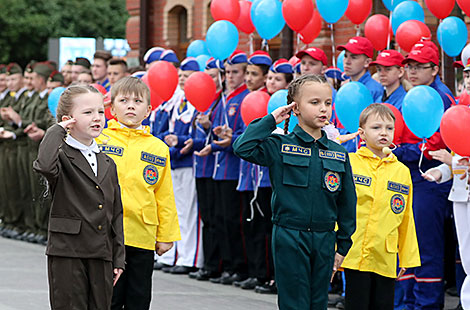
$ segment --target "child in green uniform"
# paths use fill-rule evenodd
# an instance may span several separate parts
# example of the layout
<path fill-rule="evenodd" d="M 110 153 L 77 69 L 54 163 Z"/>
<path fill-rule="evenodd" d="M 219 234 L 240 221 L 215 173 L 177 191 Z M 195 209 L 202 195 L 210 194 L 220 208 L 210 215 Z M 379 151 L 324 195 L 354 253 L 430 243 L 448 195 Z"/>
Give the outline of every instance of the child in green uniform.
<path fill-rule="evenodd" d="M 340 265 L 352 244 L 351 237 L 355 229 L 355 214 L 356 196 L 348 154 L 342 146 L 328 139 L 326 133 L 321 129 L 332 114 L 332 93 L 331 88 L 323 76 L 313 75 L 305 75 L 292 82 L 288 90 L 288 105 L 280 108 L 263 118 L 254 120 L 233 145 L 235 154 L 247 161 L 269 167 L 271 183 L 273 191 L 272 204 L 273 239 L 272 243 L 276 282 L 278 286 L 278 302 L 280 310 L 291 309 L 327 309 L 328 285 L 334 273 Z M 289 118 L 291 110 L 298 118 L 299 123 L 289 135 L 272 134 L 277 124 Z M 339 227 L 335 233 L 335 223 Z"/>

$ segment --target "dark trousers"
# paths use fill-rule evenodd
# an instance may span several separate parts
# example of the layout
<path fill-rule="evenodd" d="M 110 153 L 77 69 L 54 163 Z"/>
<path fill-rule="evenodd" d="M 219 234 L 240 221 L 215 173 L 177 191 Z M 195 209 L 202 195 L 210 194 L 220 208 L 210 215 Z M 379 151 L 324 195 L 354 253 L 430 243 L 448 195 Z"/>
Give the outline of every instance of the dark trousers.
<path fill-rule="evenodd" d="M 25 229 L 29 232 L 35 232 L 35 219 L 34 212 L 32 204 L 32 198 L 30 182 L 30 176 L 33 172 L 32 166 L 29 159 L 29 150 L 26 138 L 22 138 L 18 143 L 17 148 L 17 155 L 18 175 L 21 176 L 19 184 L 19 189 L 17 193 L 19 200 L 23 207 L 24 215 L 23 219 L 24 221 Z"/>
<path fill-rule="evenodd" d="M 224 270 L 231 273 L 234 272 L 245 274 L 247 273 L 246 266 L 246 253 L 242 228 L 242 208 L 240 198 L 240 194 L 236 189 L 238 181 L 233 180 L 224 180 L 220 181 L 215 181 L 216 195 L 216 230 L 219 237 L 222 261 Z"/>
<path fill-rule="evenodd" d="M 20 189 L 20 175 L 18 174 L 17 155 L 17 148 L 15 142 L 9 141 L 3 143 L 2 147 L 4 147 L 6 156 L 4 165 L 5 169 L 4 173 L 7 195 L 6 197 L 7 201 L 7 207 L 4 216 L 5 224 L 10 228 L 15 229 L 18 231 L 22 231 L 25 229 L 23 217 L 24 206 L 21 201 L 17 199 L 18 193 Z"/>
<path fill-rule="evenodd" d="M 346 286 L 345 303 L 345 309 L 348 310 L 374 310 L 378 309 L 383 310 L 394 310 L 394 295 L 395 279 L 386 277 L 370 272 L 365 272 L 349 269 L 345 269 Z"/>
<path fill-rule="evenodd" d="M 50 304 L 52 310 L 80 309 L 95 310 L 106 310 L 110 308 L 113 286 L 113 269 L 112 262 L 99 259 L 89 259 L 48 256 L 48 276 L 49 284 Z"/>
<path fill-rule="evenodd" d="M 271 188 L 258 188 L 256 203 L 251 207 L 250 202 L 254 196 L 254 192 L 250 191 L 241 192 L 243 211 L 243 229 L 245 237 L 248 266 L 248 273 L 249 277 L 257 278 L 261 281 L 265 281 L 273 277 L 273 268 L 271 244 L 272 229 L 271 214 L 271 206 L 270 202 L 272 193 Z M 257 206 L 259 206 L 259 211 Z"/>
<path fill-rule="evenodd" d="M 196 178 L 196 184 L 198 204 L 203 225 L 203 243 L 204 265 L 204 269 L 208 271 L 215 272 L 219 271 L 220 267 L 220 250 L 218 241 L 219 237 L 216 230 L 216 218 L 215 214 L 216 210 L 216 206 L 214 198 L 215 196 L 215 181 L 211 178 Z"/>
<path fill-rule="evenodd" d="M 123 309 L 130 310 L 149 310 L 151 299 L 152 279 L 154 256 L 154 251 L 127 246 L 126 247 L 126 268 L 118 281 L 114 287 L 111 310 Z"/>

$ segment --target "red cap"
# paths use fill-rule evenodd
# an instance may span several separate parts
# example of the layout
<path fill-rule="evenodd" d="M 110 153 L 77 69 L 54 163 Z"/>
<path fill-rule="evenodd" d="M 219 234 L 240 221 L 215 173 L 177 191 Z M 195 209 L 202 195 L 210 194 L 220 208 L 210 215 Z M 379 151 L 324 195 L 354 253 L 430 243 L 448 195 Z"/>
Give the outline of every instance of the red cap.
<path fill-rule="evenodd" d="M 395 50 L 385 50 L 381 52 L 380 52 L 375 61 L 371 62 L 370 65 L 394 66 L 398 66 L 402 67 L 403 65 L 402 63 L 405 58 L 402 54 Z"/>
<path fill-rule="evenodd" d="M 365 54 L 367 57 L 372 58 L 373 56 L 373 50 L 374 52 L 373 46 L 369 39 L 368 39 L 364 37 L 354 37 L 350 39 L 349 39 L 348 43 L 344 45 L 340 45 L 337 49 L 341 51 L 346 50 L 352 53 L 353 54 Z"/>
<path fill-rule="evenodd" d="M 454 61 L 453 64 L 453 68 L 457 68 L 459 69 L 464 68 L 464 66 L 462 62 L 463 61 Z"/>
<path fill-rule="evenodd" d="M 435 65 L 439 65 L 439 55 L 438 50 L 434 43 L 430 41 L 423 41 L 416 43 L 413 47 L 411 51 L 403 61 L 403 64 L 407 64 L 411 59 L 420 63 L 427 63 L 431 62 L 435 64 Z"/>
<path fill-rule="evenodd" d="M 299 51 L 295 56 L 300 59 L 303 57 L 301 56 L 307 55 L 311 56 L 314 59 L 320 61 L 326 66 L 327 64 L 327 58 L 325 53 L 322 49 L 313 47 L 312 47 L 305 50 Z"/>

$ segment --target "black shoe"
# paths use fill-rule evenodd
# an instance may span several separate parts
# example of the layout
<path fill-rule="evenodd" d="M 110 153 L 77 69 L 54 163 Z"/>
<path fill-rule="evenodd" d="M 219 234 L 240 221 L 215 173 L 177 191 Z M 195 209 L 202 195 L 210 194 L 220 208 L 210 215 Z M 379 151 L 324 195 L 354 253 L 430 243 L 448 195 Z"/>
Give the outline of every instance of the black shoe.
<path fill-rule="evenodd" d="M 31 243 L 38 243 L 37 236 L 36 234 L 32 233 L 30 233 L 24 240 Z"/>
<path fill-rule="evenodd" d="M 20 232 L 16 230 L 12 229 L 13 230 L 8 230 L 10 231 L 6 234 L 6 238 L 15 239 L 16 239 L 24 232 Z"/>
<path fill-rule="evenodd" d="M 224 271 L 219 277 L 211 278 L 208 280 L 212 283 L 222 283 L 222 279 L 224 279 L 224 281 L 232 276 L 231 275 L 231 274 L 225 271 Z"/>
<path fill-rule="evenodd" d="M 459 293 L 457 290 L 458 289 L 455 286 L 448 288 L 446 291 L 447 294 L 454 297 L 458 297 Z"/>
<path fill-rule="evenodd" d="M 165 273 L 170 273 L 172 268 L 175 267 L 170 265 L 165 265 L 165 266 L 161 268 L 161 272 L 162 271 Z"/>
<path fill-rule="evenodd" d="M 231 285 L 236 281 L 240 282 L 248 278 L 246 277 L 248 276 L 237 273 L 235 273 L 230 276 L 231 277 L 226 278 L 222 278 L 220 282 L 221 284 L 230 285 Z"/>
<path fill-rule="evenodd" d="M 256 288 L 254 287 L 261 285 L 262 283 L 256 278 L 249 278 L 242 282 L 242 283 L 240 286 L 240 288 L 247 290 L 252 290 Z"/>
<path fill-rule="evenodd" d="M 256 293 L 265 294 L 277 294 L 277 287 L 274 280 L 270 280 L 272 281 L 267 282 L 263 285 L 257 286 L 255 287 L 255 291 Z"/>
<path fill-rule="evenodd" d="M 179 266 L 174 266 L 170 271 L 171 274 L 189 274 L 191 272 L 195 271 L 196 269 L 195 267 Z"/>
<path fill-rule="evenodd" d="M 31 232 L 26 231 L 24 232 L 20 235 L 17 238 L 17 239 L 22 241 L 26 241 L 26 239 L 30 233 Z"/>
<path fill-rule="evenodd" d="M 216 272 L 209 271 L 202 269 L 200 269 L 197 274 L 196 279 L 199 281 L 207 281 L 211 278 L 215 278 L 220 277 L 220 273 Z"/>
<path fill-rule="evenodd" d="M 154 260 L 154 264 L 153 269 L 156 270 L 160 270 L 165 267 L 172 267 L 172 266 L 162 263 L 155 261 Z"/>
<path fill-rule="evenodd" d="M 199 269 L 199 270 L 192 272 L 191 271 L 188 275 L 188 277 L 192 279 L 196 279 L 198 275 L 202 269 Z"/>
<path fill-rule="evenodd" d="M 36 243 L 43 245 L 47 245 L 47 238 L 45 236 L 41 235 L 36 235 Z"/>
<path fill-rule="evenodd" d="M 344 303 L 345 305 L 344 298 L 345 297 L 340 296 L 338 299 L 338 301 L 335 306 L 338 309 L 345 309 Z"/>

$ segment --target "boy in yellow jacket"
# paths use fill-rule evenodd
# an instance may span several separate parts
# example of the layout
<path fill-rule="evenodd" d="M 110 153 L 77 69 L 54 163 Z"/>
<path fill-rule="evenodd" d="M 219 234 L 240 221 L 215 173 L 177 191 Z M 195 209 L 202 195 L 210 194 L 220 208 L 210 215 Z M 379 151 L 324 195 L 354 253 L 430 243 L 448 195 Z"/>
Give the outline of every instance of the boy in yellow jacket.
<path fill-rule="evenodd" d="M 124 238 L 126 250 L 126 269 L 114 289 L 111 309 L 149 309 L 151 297 L 151 290 L 154 256 L 154 250 L 160 255 L 171 249 L 174 241 L 181 240 L 172 183 L 169 150 L 165 143 L 152 135 L 148 126 L 142 126 L 142 121 L 147 118 L 151 110 L 149 89 L 140 79 L 133 77 L 126 77 L 115 83 L 111 90 L 112 112 L 116 119 L 108 122 L 108 126 L 97 140 L 102 152 L 110 156 L 116 163 L 121 192 L 123 209 Z"/>
<path fill-rule="evenodd" d="M 357 200 L 357 225 L 356 230 L 352 237 L 353 244 L 342 265 L 345 271 L 346 283 L 345 307 L 349 310 L 359 309 L 364 310 L 371 309 L 394 310 L 394 287 L 397 276 L 397 253 L 401 269 L 398 277 L 404 273 L 405 268 L 420 266 L 420 259 L 413 215 L 412 202 L 412 183 L 409 169 L 401 163 L 397 159 L 390 151 L 389 147 L 393 140 L 395 118 L 393 112 L 383 104 L 372 104 L 361 113 L 359 124 L 359 133 L 362 140 L 366 142 L 366 147 L 361 147 L 356 153 L 350 154 L 350 158 L 356 186 Z"/>

